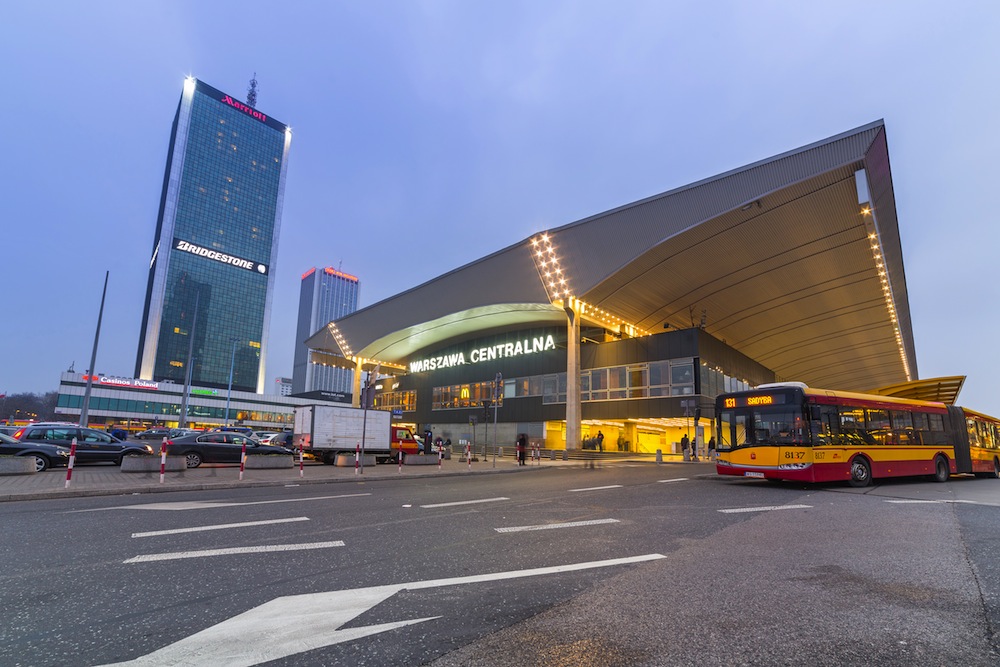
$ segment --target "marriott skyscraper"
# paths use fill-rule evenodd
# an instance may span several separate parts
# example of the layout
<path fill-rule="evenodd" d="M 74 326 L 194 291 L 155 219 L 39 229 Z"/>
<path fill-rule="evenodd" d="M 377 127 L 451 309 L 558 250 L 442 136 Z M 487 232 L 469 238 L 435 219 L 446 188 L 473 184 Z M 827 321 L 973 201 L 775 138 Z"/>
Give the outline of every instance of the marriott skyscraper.
<path fill-rule="evenodd" d="M 172 128 L 150 266 L 136 365 L 136 378 L 184 383 L 190 359 L 192 385 L 225 388 L 231 383 L 233 389 L 263 393 L 268 334 L 286 169 L 291 137 L 290 128 L 270 116 L 194 78 L 186 79 Z"/>

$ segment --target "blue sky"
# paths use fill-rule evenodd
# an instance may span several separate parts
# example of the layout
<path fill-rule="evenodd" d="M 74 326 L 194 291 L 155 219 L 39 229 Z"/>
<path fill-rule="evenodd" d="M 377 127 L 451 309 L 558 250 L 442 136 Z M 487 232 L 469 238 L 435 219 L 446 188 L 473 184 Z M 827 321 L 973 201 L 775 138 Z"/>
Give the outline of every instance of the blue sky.
<path fill-rule="evenodd" d="M 267 377 L 291 376 L 299 277 L 311 266 L 338 266 L 360 278 L 363 307 L 544 230 L 721 173 L 883 118 L 886 123 L 920 376 L 968 375 L 960 404 L 1000 416 L 1000 399 L 990 378 L 1000 376 L 995 339 L 1000 325 L 997 262 L 1000 234 L 992 198 L 999 173 L 1000 4 L 981 2 L 607 2 L 581 1 L 297 2 L 96 2 L 47 2 L 6 5 L 0 17 L 0 57 L 6 63 L 0 193 L 6 319 L 0 334 L 0 393 L 55 390 L 62 370 L 88 366 L 105 271 L 111 271 L 96 370 L 132 377 L 170 127 L 186 74 L 242 98 L 254 72 L 259 83 L 258 108 L 293 127 L 276 280 Z"/>

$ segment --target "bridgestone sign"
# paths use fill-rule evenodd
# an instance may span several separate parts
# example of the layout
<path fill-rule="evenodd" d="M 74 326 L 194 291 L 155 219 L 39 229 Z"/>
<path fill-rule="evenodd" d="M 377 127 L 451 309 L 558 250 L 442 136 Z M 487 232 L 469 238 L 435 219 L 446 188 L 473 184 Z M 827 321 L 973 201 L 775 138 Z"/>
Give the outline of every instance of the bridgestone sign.
<path fill-rule="evenodd" d="M 203 257 L 239 268 L 265 275 L 269 272 L 267 265 L 238 257 L 193 244 L 189 242 L 175 238 L 174 241 L 174 249 L 180 251 Z"/>

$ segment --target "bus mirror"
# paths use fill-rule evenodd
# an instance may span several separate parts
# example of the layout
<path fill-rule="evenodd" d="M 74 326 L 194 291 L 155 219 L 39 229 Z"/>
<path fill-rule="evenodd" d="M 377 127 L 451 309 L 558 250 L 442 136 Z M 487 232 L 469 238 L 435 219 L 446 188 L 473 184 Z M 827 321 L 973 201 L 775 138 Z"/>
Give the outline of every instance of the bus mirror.
<path fill-rule="evenodd" d="M 821 410 L 820 406 L 816 405 L 810 405 L 810 417 L 812 421 L 821 421 Z"/>

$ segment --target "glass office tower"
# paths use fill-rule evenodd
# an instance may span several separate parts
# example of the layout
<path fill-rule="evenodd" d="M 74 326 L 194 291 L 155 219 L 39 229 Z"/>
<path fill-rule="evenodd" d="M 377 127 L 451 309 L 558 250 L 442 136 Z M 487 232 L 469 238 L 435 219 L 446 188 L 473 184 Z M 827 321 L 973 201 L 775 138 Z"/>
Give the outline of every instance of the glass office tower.
<path fill-rule="evenodd" d="M 353 390 L 353 371 L 324 364 L 312 355 L 304 341 L 329 323 L 352 313 L 358 308 L 359 278 L 328 267 L 323 269 L 312 268 L 302 276 L 293 371 L 292 391 L 293 395 L 317 391 L 331 392 L 348 395 Z"/>
<path fill-rule="evenodd" d="M 136 378 L 184 383 L 190 350 L 192 385 L 227 388 L 231 376 L 233 390 L 263 393 L 274 270 L 291 133 L 286 125 L 200 81 L 187 79 L 173 123 L 152 254 L 136 364 Z"/>

